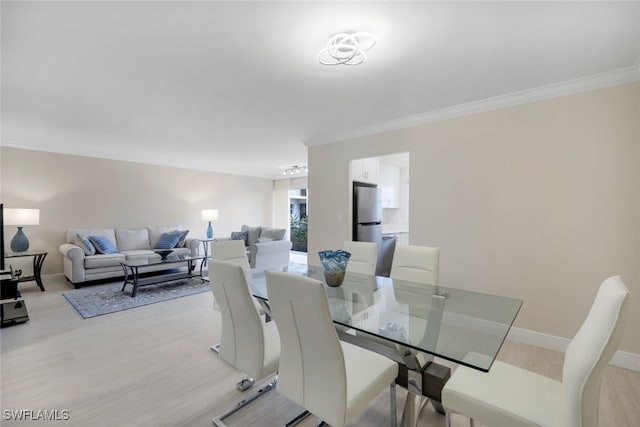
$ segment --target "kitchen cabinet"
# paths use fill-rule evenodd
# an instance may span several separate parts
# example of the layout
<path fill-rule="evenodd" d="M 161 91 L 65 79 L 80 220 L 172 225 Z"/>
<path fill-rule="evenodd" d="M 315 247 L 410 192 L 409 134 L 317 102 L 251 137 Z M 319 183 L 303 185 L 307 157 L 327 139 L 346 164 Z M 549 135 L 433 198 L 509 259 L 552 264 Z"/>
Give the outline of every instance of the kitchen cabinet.
<path fill-rule="evenodd" d="M 379 187 L 381 188 L 382 198 L 382 208 L 399 208 L 399 199 L 400 171 L 399 167 L 383 163 L 379 163 L 378 174 Z"/>
<path fill-rule="evenodd" d="M 370 183 L 374 184 L 378 184 L 379 166 L 379 160 L 377 157 L 375 158 L 357 159 L 352 161 L 352 180 L 355 181 Z"/>

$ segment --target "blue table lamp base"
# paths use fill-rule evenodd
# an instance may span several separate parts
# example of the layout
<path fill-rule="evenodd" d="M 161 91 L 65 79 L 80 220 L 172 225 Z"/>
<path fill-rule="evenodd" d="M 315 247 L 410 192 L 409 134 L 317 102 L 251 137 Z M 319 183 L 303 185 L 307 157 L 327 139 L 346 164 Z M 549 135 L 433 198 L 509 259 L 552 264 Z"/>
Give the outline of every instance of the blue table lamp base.
<path fill-rule="evenodd" d="M 207 238 L 213 238 L 213 228 L 211 222 L 212 221 L 209 221 L 206 234 L 207 236 Z"/>
<path fill-rule="evenodd" d="M 23 227 L 17 227 L 18 230 L 16 234 L 12 239 L 10 245 L 12 252 L 26 252 L 29 247 L 29 241 L 27 237 L 23 231 Z"/>

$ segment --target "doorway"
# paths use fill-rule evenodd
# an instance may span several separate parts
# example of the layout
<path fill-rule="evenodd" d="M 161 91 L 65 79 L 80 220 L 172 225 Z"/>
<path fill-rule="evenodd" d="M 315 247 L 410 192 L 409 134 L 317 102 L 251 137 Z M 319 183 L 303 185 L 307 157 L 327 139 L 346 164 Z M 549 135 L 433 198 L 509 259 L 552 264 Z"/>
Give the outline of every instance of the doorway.
<path fill-rule="evenodd" d="M 307 251 L 308 210 L 307 197 L 307 188 L 302 188 L 298 189 L 289 189 L 289 205 L 290 227 L 290 233 L 293 251 L 302 252 L 306 253 Z"/>
<path fill-rule="evenodd" d="M 351 163 L 351 179 L 353 203 L 352 214 L 353 231 L 351 236 L 354 241 L 370 241 L 378 243 L 378 275 L 389 275 L 394 250 L 396 245 L 409 245 L 409 152 L 395 154 L 359 159 L 354 159 Z M 369 203 L 361 203 L 358 199 L 359 195 Z"/>

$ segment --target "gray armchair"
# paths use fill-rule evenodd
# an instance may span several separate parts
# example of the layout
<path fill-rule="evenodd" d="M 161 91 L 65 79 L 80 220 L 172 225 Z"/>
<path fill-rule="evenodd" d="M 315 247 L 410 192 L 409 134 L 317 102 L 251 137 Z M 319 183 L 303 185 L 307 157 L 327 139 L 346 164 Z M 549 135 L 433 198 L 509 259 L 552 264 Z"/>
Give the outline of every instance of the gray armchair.
<path fill-rule="evenodd" d="M 224 238 L 217 238 L 216 241 L 225 240 L 243 240 L 245 245 L 247 255 L 251 269 L 265 270 L 269 269 L 281 269 L 287 272 L 289 261 L 290 251 L 292 247 L 292 243 L 288 240 L 283 240 L 287 230 L 267 227 L 254 227 L 243 225 L 240 232 L 232 232 L 230 237 Z"/>

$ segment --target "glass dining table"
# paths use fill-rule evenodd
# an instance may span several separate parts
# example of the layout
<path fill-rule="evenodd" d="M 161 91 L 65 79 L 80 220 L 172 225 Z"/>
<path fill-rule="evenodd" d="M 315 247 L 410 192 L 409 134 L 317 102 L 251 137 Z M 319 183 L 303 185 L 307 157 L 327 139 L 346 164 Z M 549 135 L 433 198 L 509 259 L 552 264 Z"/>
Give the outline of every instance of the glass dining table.
<path fill-rule="evenodd" d="M 399 384 L 409 390 L 402 421 L 402 425 L 415 425 L 420 412 L 429 397 L 438 411 L 444 412 L 439 402 L 440 392 L 450 373 L 450 369 L 435 362 L 434 358 L 439 358 L 485 372 L 489 371 L 522 305 L 523 300 L 443 286 L 434 286 L 377 276 L 371 276 L 347 272 L 342 285 L 338 287 L 326 287 L 331 314 L 340 339 L 353 343 L 385 355 L 400 363 Z M 252 293 L 263 305 L 268 315 L 268 297 L 264 272 L 254 271 L 252 275 Z M 304 275 L 324 282 L 324 273 L 322 267 L 299 264 L 290 264 L 288 273 Z"/>

